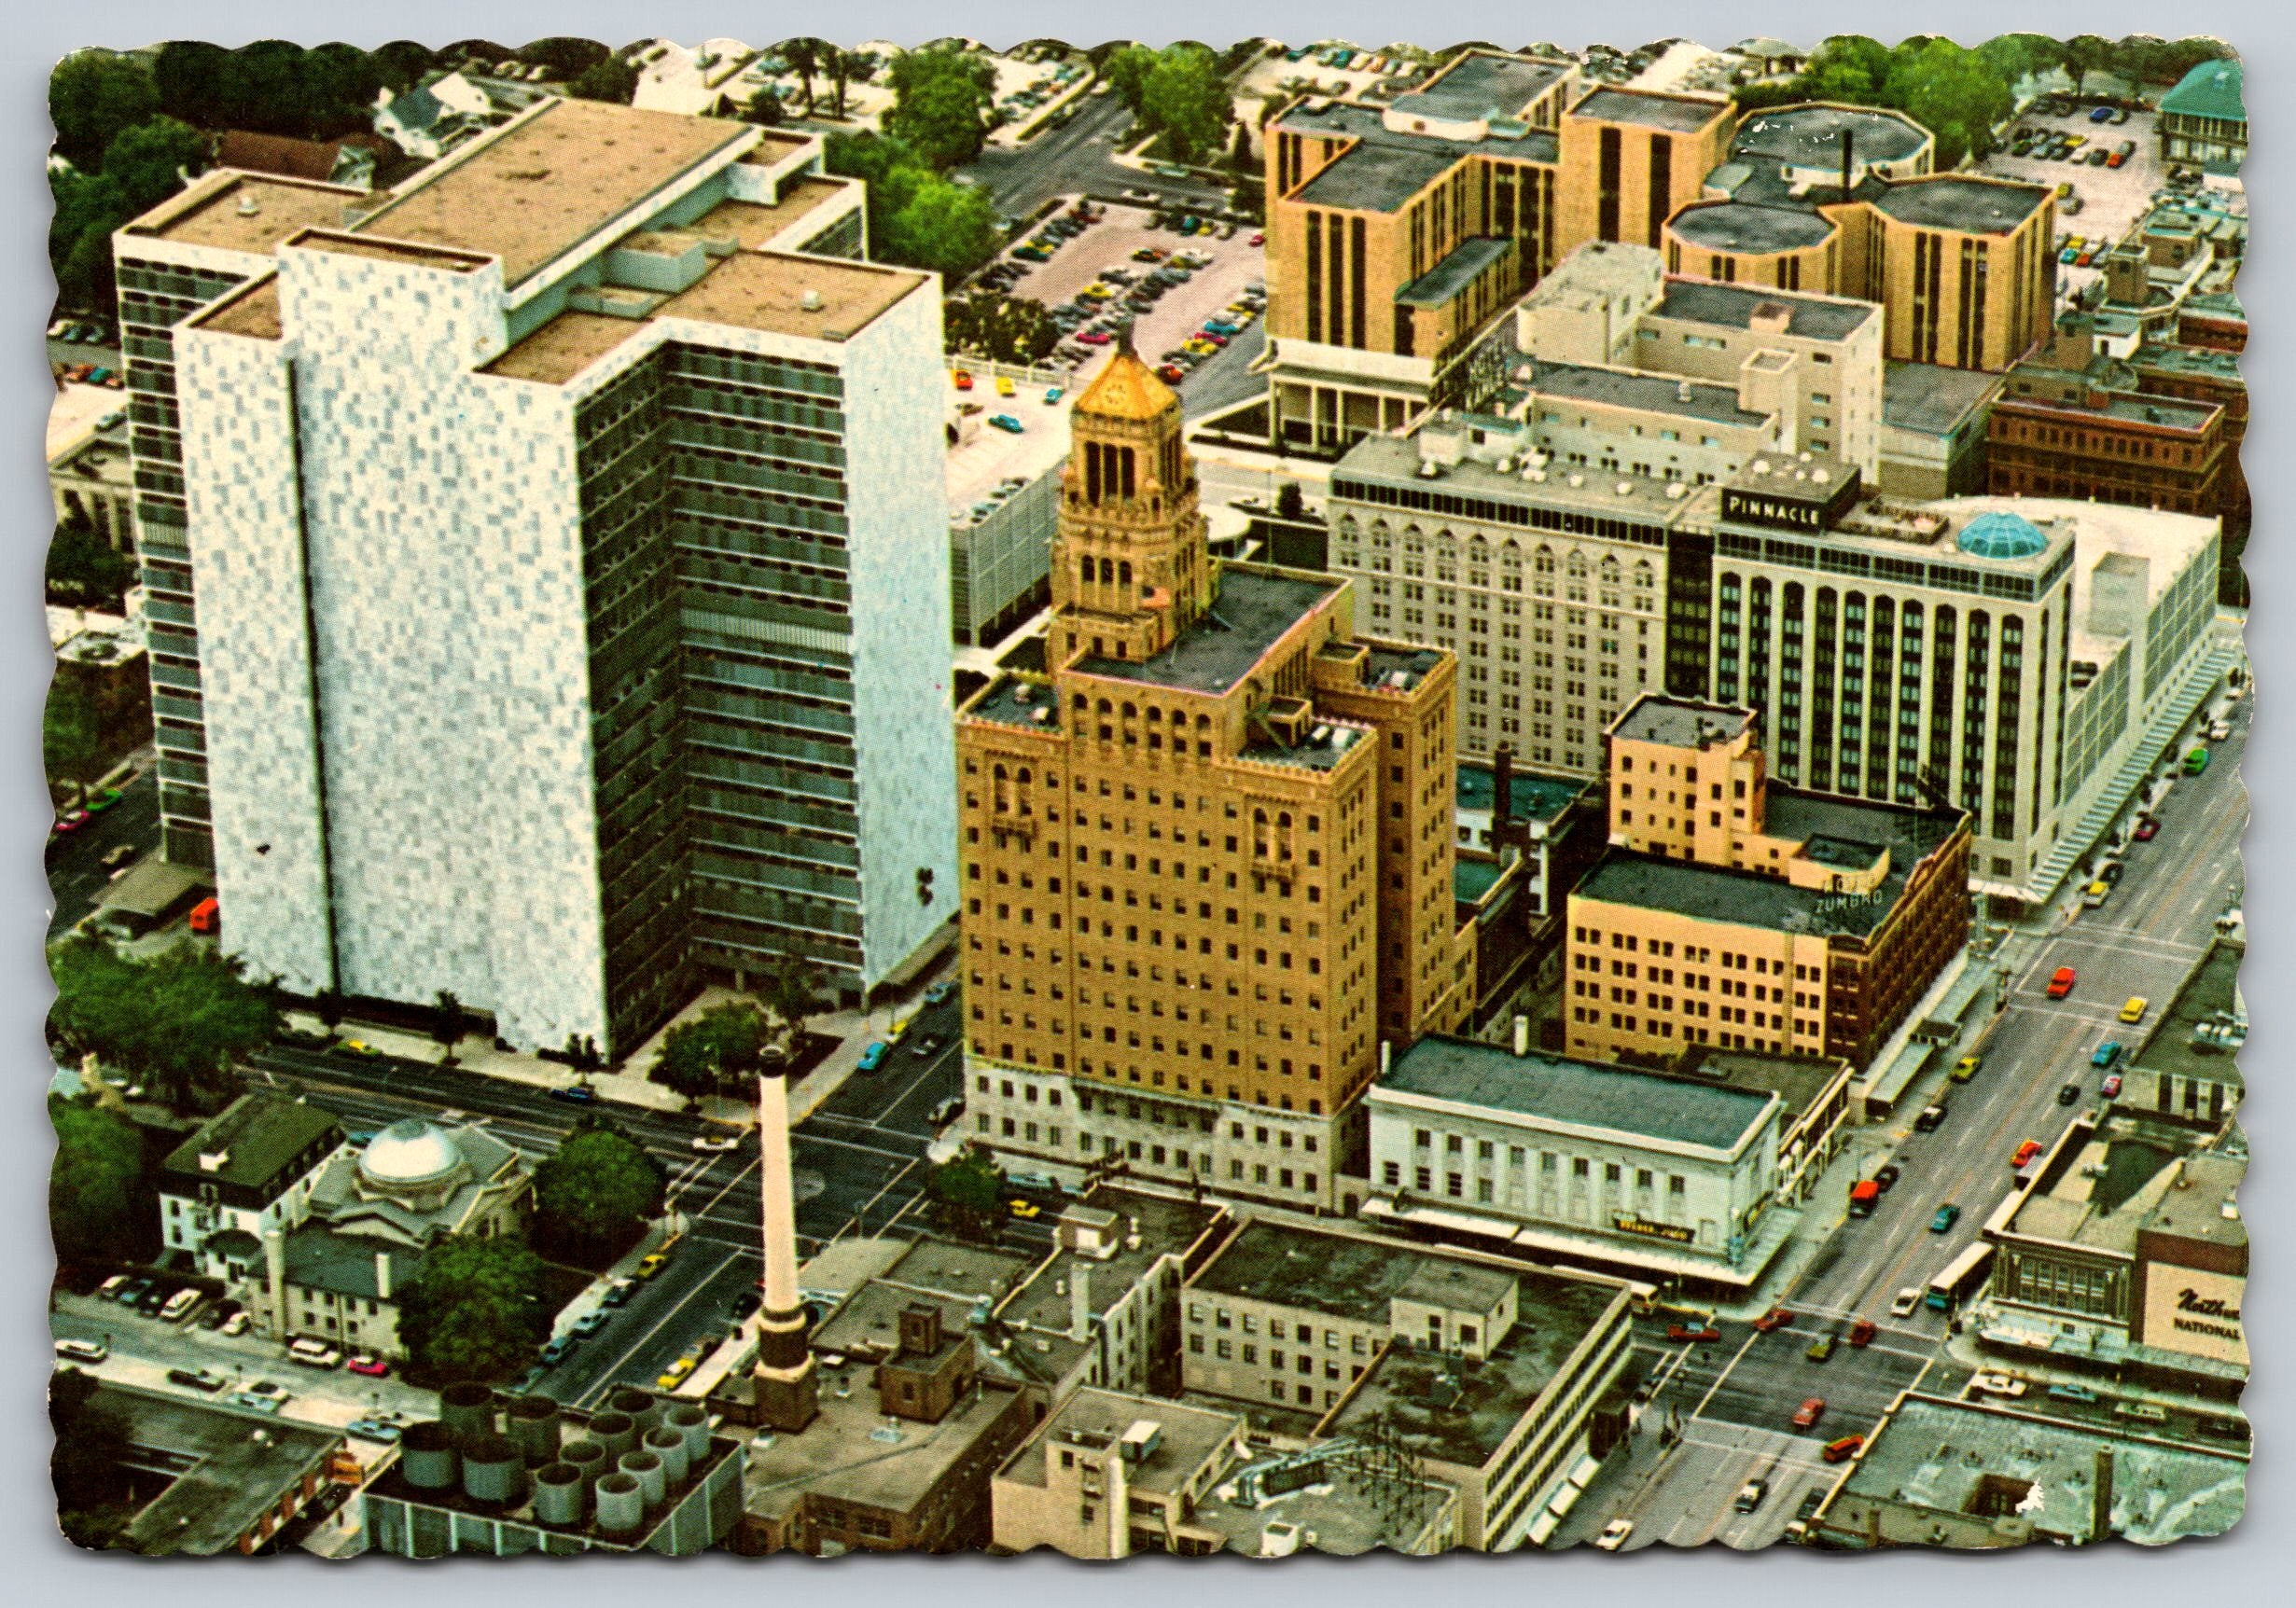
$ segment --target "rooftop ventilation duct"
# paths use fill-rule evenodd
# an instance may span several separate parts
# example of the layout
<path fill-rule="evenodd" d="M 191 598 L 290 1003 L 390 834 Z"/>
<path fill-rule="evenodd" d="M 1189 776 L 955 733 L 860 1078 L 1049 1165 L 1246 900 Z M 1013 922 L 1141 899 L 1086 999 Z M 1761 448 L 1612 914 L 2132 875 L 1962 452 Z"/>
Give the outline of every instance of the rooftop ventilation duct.
<path fill-rule="evenodd" d="M 823 298 L 818 291 L 807 288 L 800 296 L 800 305 L 803 310 L 809 312 L 820 312 L 825 305 Z"/>

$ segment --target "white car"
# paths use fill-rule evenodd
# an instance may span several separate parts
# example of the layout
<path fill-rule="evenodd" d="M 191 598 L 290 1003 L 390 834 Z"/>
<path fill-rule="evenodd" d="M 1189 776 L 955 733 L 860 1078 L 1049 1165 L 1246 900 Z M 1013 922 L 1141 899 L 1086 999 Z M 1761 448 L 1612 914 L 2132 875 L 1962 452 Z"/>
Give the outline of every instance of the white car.
<path fill-rule="evenodd" d="M 2207 736 L 2210 741 L 2221 742 L 2231 738 L 2231 728 L 2229 723 L 2219 720 L 2208 728 Z"/>
<path fill-rule="evenodd" d="M 2028 1387 L 2027 1381 L 1998 1372 L 1981 1372 L 1972 1378 L 1969 1388 L 1973 1393 L 2015 1398 L 2025 1394 Z"/>
<path fill-rule="evenodd" d="M 219 1330 L 220 1334 L 227 1337 L 235 1337 L 244 1332 L 250 1325 L 250 1314 L 244 1310 L 232 1314 L 228 1318 Z"/>
<path fill-rule="evenodd" d="M 1607 1551 L 1617 1551 L 1624 1546 L 1634 1532 L 1635 1525 L 1631 1519 L 1618 1518 L 1607 1524 L 1593 1544 L 1597 1549 Z"/>
<path fill-rule="evenodd" d="M 1923 1297 L 1918 1288 L 1909 1286 L 1899 1289 L 1890 1308 L 1892 1317 L 1905 1317 L 1913 1314 L 1918 1307 Z"/>
<path fill-rule="evenodd" d="M 731 1152 L 737 1148 L 741 1142 L 738 1135 L 699 1134 L 691 1141 L 691 1147 L 695 1152 L 712 1154 Z"/>

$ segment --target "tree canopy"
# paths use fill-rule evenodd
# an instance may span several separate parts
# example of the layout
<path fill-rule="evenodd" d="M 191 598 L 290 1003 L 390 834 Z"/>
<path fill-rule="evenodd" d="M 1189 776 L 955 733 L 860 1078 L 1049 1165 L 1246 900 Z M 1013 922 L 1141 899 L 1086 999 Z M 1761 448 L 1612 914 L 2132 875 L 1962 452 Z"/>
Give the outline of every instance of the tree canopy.
<path fill-rule="evenodd" d="M 1161 135 L 1166 151 L 1176 162 L 1192 163 L 1218 151 L 1231 107 L 1227 83 L 1211 53 L 1203 47 L 1180 44 L 1163 49 L 1141 86 L 1137 115 L 1142 126 Z"/>
<path fill-rule="evenodd" d="M 571 79 L 567 85 L 568 93 L 576 98 L 626 104 L 633 99 L 638 80 L 637 69 L 619 57 L 608 56 L 591 64 Z"/>
<path fill-rule="evenodd" d="M 307 48 L 283 40 L 266 40 L 230 50 L 199 41 L 174 41 L 160 48 L 151 73 L 159 93 L 159 110 L 196 127 L 215 131 L 238 129 L 299 138 L 329 139 L 369 129 L 372 107 L 382 90 L 406 89 L 433 65 L 434 58 L 421 47 L 401 40 L 372 52 L 341 42 Z"/>
<path fill-rule="evenodd" d="M 997 361 L 1020 364 L 1034 363 L 1049 355 L 1060 340 L 1060 332 L 1042 302 L 981 289 L 945 303 L 944 332 L 948 351 L 975 353 Z"/>
<path fill-rule="evenodd" d="M 86 682 L 77 675 L 59 673 L 51 683 L 43 712 L 42 741 L 44 771 L 51 786 L 69 786 L 77 806 L 96 773 L 102 752 L 102 724 L 97 703 Z"/>
<path fill-rule="evenodd" d="M 545 1265 L 536 1253 L 516 1238 L 453 1235 L 428 1249 L 421 1271 L 399 1296 L 398 1337 L 415 1370 L 429 1378 L 491 1381 L 530 1366 L 554 1319 L 543 1300 Z"/>
<path fill-rule="evenodd" d="M 48 1111 L 58 1140 L 49 1186 L 49 1222 L 59 1262 L 69 1263 L 120 1256 L 150 1238 L 148 1228 L 155 1208 L 145 1168 L 142 1134 L 131 1121 L 86 1098 L 69 1099 L 51 1094 Z"/>
<path fill-rule="evenodd" d="M 103 176 L 117 182 L 127 204 L 132 213 L 144 212 L 183 187 L 187 175 L 196 175 L 208 166 L 207 143 L 198 131 L 173 117 L 159 116 L 123 130 L 107 144 L 103 159 Z"/>
<path fill-rule="evenodd" d="M 994 1241 L 1009 1217 L 1004 1173 L 992 1154 L 969 1143 L 958 1155 L 935 1168 L 927 1177 L 928 1212 L 936 1227 L 956 1237 L 979 1241 Z"/>
<path fill-rule="evenodd" d="M 231 1088 L 230 1063 L 267 1043 L 276 1030 L 276 1013 L 266 991 L 244 978 L 238 963 L 203 945 L 182 943 L 149 958 L 130 958 L 99 935 L 77 935 L 49 949 L 49 964 L 58 991 L 48 1022 L 50 1038 L 76 1054 L 95 1054 L 100 1061 L 136 1078 L 175 1103 L 215 1104 Z"/>
<path fill-rule="evenodd" d="M 958 185 L 933 171 L 903 141 L 891 135 L 831 132 L 826 145 L 825 164 L 831 173 L 865 179 L 872 260 L 931 270 L 954 279 L 968 274 L 995 253 L 1001 239 L 989 196 L 976 187 Z"/>
<path fill-rule="evenodd" d="M 660 1161 L 609 1122 L 586 1116 L 534 1171 L 534 1239 L 541 1248 L 588 1264 L 603 1253 L 618 1253 L 661 1208 L 667 1178 Z"/>
<path fill-rule="evenodd" d="M 717 1093 L 740 1093 L 739 1083 L 756 1073 L 772 1029 L 764 1013 L 753 1001 L 736 1001 L 719 1005 L 672 1027 L 665 1034 L 654 1072 L 655 1080 L 692 1100 Z"/>
<path fill-rule="evenodd" d="M 993 100 L 995 71 L 985 60 L 969 52 L 948 48 L 910 51 L 893 61 L 889 78 L 896 103 L 882 119 L 884 132 L 903 142 L 919 160 L 937 172 L 944 172 L 978 157 L 985 136 L 984 113 Z"/>
<path fill-rule="evenodd" d="M 77 167 L 92 171 L 112 141 L 122 132 L 155 116 L 162 107 L 153 71 L 134 58 L 102 49 L 83 49 L 64 58 L 51 73 L 48 103 L 58 152 Z"/>

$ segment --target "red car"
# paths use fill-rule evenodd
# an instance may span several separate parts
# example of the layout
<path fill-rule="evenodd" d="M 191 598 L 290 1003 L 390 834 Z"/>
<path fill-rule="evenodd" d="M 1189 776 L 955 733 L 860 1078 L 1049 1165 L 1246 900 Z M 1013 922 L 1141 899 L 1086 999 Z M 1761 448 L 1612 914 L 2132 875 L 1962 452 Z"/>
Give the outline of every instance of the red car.
<path fill-rule="evenodd" d="M 1863 1435 L 1853 1435 L 1839 1438 L 1828 1444 L 1821 1452 L 1822 1459 L 1829 1463 L 1837 1463 L 1858 1455 L 1863 1445 Z"/>
<path fill-rule="evenodd" d="M 1871 1320 L 1860 1319 L 1854 1323 L 1847 1336 L 1847 1344 L 1854 1349 L 1861 1349 L 1871 1344 L 1877 1333 L 1877 1324 Z"/>
<path fill-rule="evenodd" d="M 2136 840 L 2145 841 L 2152 839 L 2157 834 L 2160 828 L 2160 823 L 2154 817 L 2145 816 L 2138 821 L 2134 835 Z"/>
<path fill-rule="evenodd" d="M 69 834 L 77 831 L 91 818 L 86 810 L 76 809 L 63 813 L 57 818 L 54 828 L 58 834 Z"/>
<path fill-rule="evenodd" d="M 353 1357 L 346 1365 L 350 1373 L 378 1378 L 387 1377 L 389 1370 L 388 1365 L 381 1359 L 370 1354 L 361 1353 Z"/>
<path fill-rule="evenodd" d="M 1813 1397 L 1805 1400 L 1793 1415 L 1791 1421 L 1793 1427 L 1802 1430 L 1813 1429 L 1823 1416 L 1826 1408 L 1825 1398 Z"/>
<path fill-rule="evenodd" d="M 1186 377 L 1186 371 L 1175 364 L 1165 364 L 1156 370 L 1159 378 L 1171 384 L 1177 384 Z"/>
<path fill-rule="evenodd" d="M 1262 246 L 1265 243 L 1265 237 L 1264 232 L 1256 231 L 1250 236 L 1248 243 L 1253 246 Z"/>
<path fill-rule="evenodd" d="M 1207 342 L 1217 347 L 1224 348 L 1230 341 L 1227 337 L 1201 328 L 1190 339 Z"/>
<path fill-rule="evenodd" d="M 1665 1337 L 1671 1341 L 1689 1343 L 1706 1343 L 1719 1340 L 1721 1337 L 1718 1330 L 1710 1326 L 1694 1327 L 1679 1324 L 1668 1325 Z"/>
<path fill-rule="evenodd" d="M 2047 996 L 2053 999 L 2062 999 L 2070 994 L 2077 978 L 2076 967 L 2064 966 L 2057 969 L 2047 987 Z"/>
<path fill-rule="evenodd" d="M 1753 1321 L 1753 1327 L 1759 1332 L 1767 1333 L 1785 1326 L 1790 1323 L 1792 1314 L 1783 1306 L 1774 1308 Z"/>
<path fill-rule="evenodd" d="M 1108 333 L 1098 331 L 1092 331 L 1074 337 L 1080 344 L 1094 346 L 1109 344 L 1113 339 Z"/>
<path fill-rule="evenodd" d="M 2022 1143 L 2012 1155 L 2011 1163 L 2013 1169 L 2021 1169 L 2035 1157 L 2040 1153 L 2043 1147 L 2039 1142 L 2028 1140 Z"/>
<path fill-rule="evenodd" d="M 2121 1074 L 2115 1073 L 2108 1075 L 2102 1082 L 2101 1092 L 2104 1098 L 2110 1099 L 2117 1097 L 2122 1088 L 2122 1078 Z"/>

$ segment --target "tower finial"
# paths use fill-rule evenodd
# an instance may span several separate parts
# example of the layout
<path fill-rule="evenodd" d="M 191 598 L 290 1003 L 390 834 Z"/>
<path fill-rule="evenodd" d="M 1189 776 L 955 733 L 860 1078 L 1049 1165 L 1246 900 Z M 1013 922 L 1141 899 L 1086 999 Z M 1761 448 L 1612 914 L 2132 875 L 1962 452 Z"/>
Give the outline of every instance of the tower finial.
<path fill-rule="evenodd" d="M 1126 318 L 1120 323 L 1117 329 L 1117 354 L 1126 356 L 1137 356 L 1134 342 L 1134 319 Z"/>

